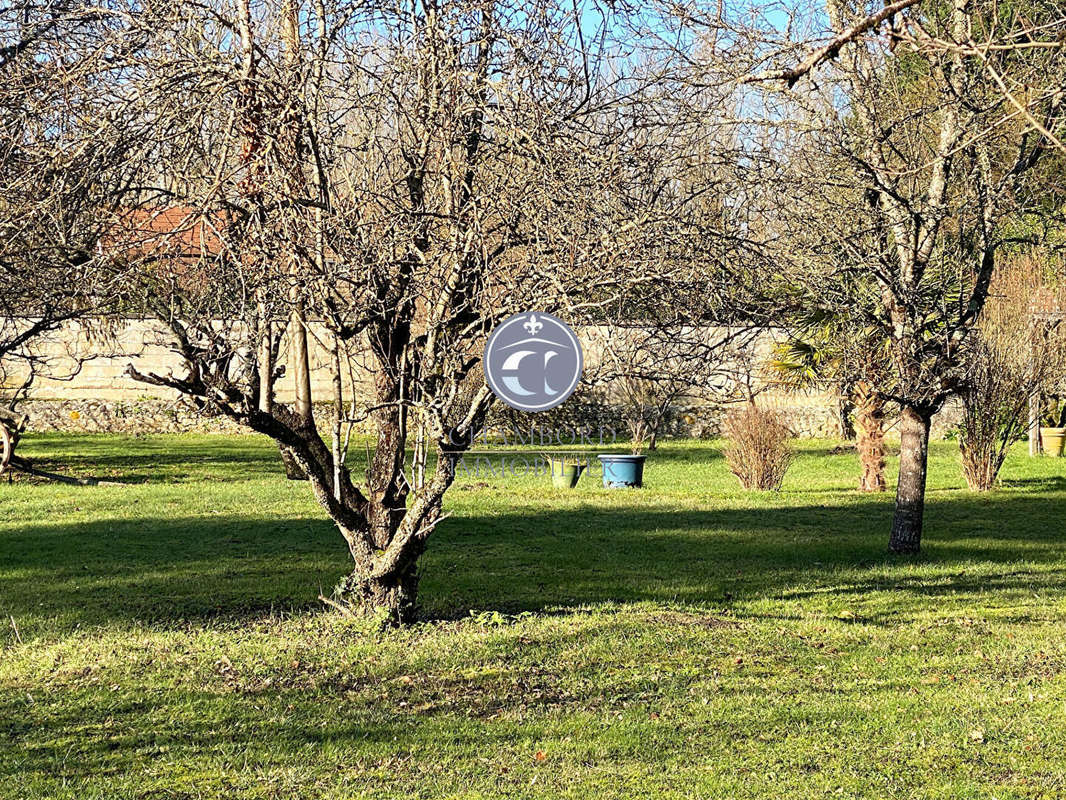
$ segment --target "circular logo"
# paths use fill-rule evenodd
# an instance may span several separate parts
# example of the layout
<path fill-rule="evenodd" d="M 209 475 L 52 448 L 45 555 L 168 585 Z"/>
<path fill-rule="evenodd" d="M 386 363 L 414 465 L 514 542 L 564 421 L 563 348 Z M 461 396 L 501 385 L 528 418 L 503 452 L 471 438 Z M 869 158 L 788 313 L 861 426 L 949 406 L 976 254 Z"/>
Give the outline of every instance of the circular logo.
<path fill-rule="evenodd" d="M 494 329 L 487 342 L 483 359 L 484 374 L 489 387 L 498 398 L 513 408 L 524 411 L 542 411 L 555 407 L 567 399 L 576 388 L 582 374 L 583 356 L 579 342 L 570 327 L 554 316 L 539 312 L 527 312 L 509 317 Z"/>

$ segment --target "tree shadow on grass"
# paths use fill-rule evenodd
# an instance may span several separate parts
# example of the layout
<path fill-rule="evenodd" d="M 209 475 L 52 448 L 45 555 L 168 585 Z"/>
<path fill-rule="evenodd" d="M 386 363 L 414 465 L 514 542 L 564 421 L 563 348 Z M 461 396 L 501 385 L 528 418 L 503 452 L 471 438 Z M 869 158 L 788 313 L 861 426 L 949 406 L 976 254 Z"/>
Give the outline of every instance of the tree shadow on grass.
<path fill-rule="evenodd" d="M 107 520 L 76 524 L 39 524 L 0 532 L 0 610 L 5 614 L 61 619 L 70 623 L 97 624 L 116 619 L 137 620 L 148 623 L 214 617 L 251 617 L 270 612 L 322 605 L 317 599 L 320 588 L 328 592 L 346 566 L 346 550 L 334 527 L 324 520 L 219 516 L 186 518 Z"/>
<path fill-rule="evenodd" d="M 1053 491 L 1066 492 L 1066 476 L 1055 475 L 1048 476 L 1008 479 L 1003 479 L 1002 484 L 1005 488 L 1012 488 L 1043 492 L 1046 491 Z"/>
<path fill-rule="evenodd" d="M 284 474 L 277 448 L 263 438 L 249 436 L 233 437 L 219 436 L 186 438 L 179 436 L 36 436 L 29 434 L 20 442 L 19 453 L 28 458 L 39 468 L 79 477 L 94 477 L 126 483 L 154 482 L 192 477 L 202 480 L 204 469 L 209 470 L 211 481 L 233 481 L 274 477 Z"/>
<path fill-rule="evenodd" d="M 403 767 L 412 754 L 437 760 L 441 770 L 458 754 L 472 762 L 484 752 L 510 753 L 526 734 L 545 723 L 490 719 L 471 710 L 468 703 L 416 712 L 396 707 L 402 696 L 416 696 L 419 686 L 394 688 L 392 697 L 352 703 L 346 691 L 338 695 L 302 687 L 287 689 L 275 687 L 256 694 L 177 688 L 153 688 L 149 697 L 123 698 L 98 687 L 58 702 L 41 702 L 27 707 L 23 694 L 0 695 L 0 733 L 10 745 L 0 757 L 0 785 L 11 790 L 24 780 L 36 787 L 76 787 L 95 797 L 256 797 L 276 775 L 303 775 L 318 769 L 301 792 L 287 777 L 283 783 L 292 794 L 270 796 L 310 797 L 336 782 L 350 785 L 351 796 L 363 795 L 367 787 L 378 783 L 388 787 L 386 796 L 414 796 L 425 779 Z M 468 700 L 499 704 L 477 677 L 456 677 L 449 690 L 463 693 Z M 108 787 L 113 776 L 117 787 L 137 786 L 129 796 Z M 164 790 L 149 790 L 163 780 L 175 782 Z M 145 773 L 147 763 L 159 758 L 159 768 Z M 518 707 L 529 708 L 535 701 L 526 695 Z M 441 756 L 441 742 L 447 742 L 448 757 Z M 344 714 L 330 711 L 344 701 Z"/>
<path fill-rule="evenodd" d="M 958 496 L 937 492 L 928 501 L 924 550 L 916 557 L 891 556 L 886 549 L 892 510 L 890 500 L 861 497 L 846 505 L 667 511 L 657 510 L 587 508 L 445 521 L 427 555 L 422 597 L 430 611 L 444 616 L 477 607 L 516 611 L 610 601 L 647 601 L 723 607 L 741 600 L 798 598 L 825 591 L 845 596 L 886 589 L 926 597 L 1039 586 L 1046 590 L 1066 589 L 1066 537 L 1056 519 L 1064 505 L 1061 496 Z M 1028 569 L 971 570 L 975 564 L 1009 565 L 1021 562 L 1040 565 L 1039 575 Z M 805 589 L 812 584 L 830 589 Z"/>
<path fill-rule="evenodd" d="M 934 492 L 927 505 L 927 531 L 922 555 L 907 560 L 888 556 L 885 547 L 891 512 L 890 500 L 849 496 L 847 504 L 759 508 L 678 508 L 582 505 L 565 508 L 546 505 L 523 512 L 489 514 L 468 508 L 441 524 L 424 559 L 421 598 L 428 617 L 456 617 L 476 608 L 514 612 L 610 602 L 648 602 L 726 607 L 741 601 L 799 599 L 829 592 L 844 597 L 886 590 L 926 599 L 1015 587 L 1059 591 L 1066 587 L 1066 540 L 1059 521 L 1064 502 L 1060 495 L 1001 494 L 981 496 Z M 43 523 L 0 532 L 0 612 L 20 618 L 56 619 L 61 625 L 96 624 L 118 619 L 156 623 L 222 616 L 248 618 L 274 610 L 319 608 L 318 593 L 329 590 L 348 569 L 347 551 L 329 521 L 221 515 L 206 517 Z M 996 570 L 972 568 L 981 564 L 1000 565 Z"/>

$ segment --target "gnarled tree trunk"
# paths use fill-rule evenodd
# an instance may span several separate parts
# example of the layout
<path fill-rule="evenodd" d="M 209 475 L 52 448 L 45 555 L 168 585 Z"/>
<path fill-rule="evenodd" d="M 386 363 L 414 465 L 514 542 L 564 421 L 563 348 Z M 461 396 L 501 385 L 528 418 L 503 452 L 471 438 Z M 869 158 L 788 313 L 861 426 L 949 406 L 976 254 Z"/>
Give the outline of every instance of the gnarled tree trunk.
<path fill-rule="evenodd" d="M 365 494 L 351 484 L 347 469 L 333 463 L 333 455 L 313 425 L 308 425 L 287 406 L 275 406 L 272 416 L 253 414 L 249 421 L 252 427 L 278 439 L 305 473 L 316 499 L 328 512 L 348 544 L 354 570 L 340 582 L 335 591 L 337 601 L 359 613 L 380 619 L 383 624 L 405 624 L 413 621 L 417 615 L 418 560 L 425 549 L 427 540 L 441 518 L 442 497 L 455 479 L 456 457 L 437 442 L 438 459 L 431 478 L 420 488 L 412 490 L 403 473 L 406 440 L 401 423 L 402 413 L 394 406 L 381 410 L 375 460 L 378 469 L 388 468 L 388 476 L 372 474 Z M 479 427 L 489 404 L 483 393 L 469 419 Z M 338 474 L 342 484 L 339 492 L 333 482 Z"/>
<path fill-rule="evenodd" d="M 885 451 L 884 430 L 885 404 L 878 392 L 866 382 L 857 382 L 854 388 L 854 403 L 856 423 L 856 448 L 859 456 L 861 468 L 859 490 L 865 492 L 884 492 L 887 488 L 885 472 Z"/>
<path fill-rule="evenodd" d="M 900 464 L 895 509 L 890 538 L 889 550 L 896 553 L 917 553 L 920 548 L 923 521 L 929 435 L 932 413 L 905 404 L 901 410 L 900 426 L 901 438 Z"/>
<path fill-rule="evenodd" d="M 418 561 L 425 549 L 428 538 L 441 518 L 441 505 L 444 494 L 455 479 L 456 458 L 438 449 L 438 459 L 432 478 L 421 487 L 399 499 L 370 499 L 364 507 L 364 528 L 358 531 L 348 531 L 339 525 L 349 544 L 354 563 L 353 571 L 337 586 L 336 595 L 340 602 L 369 614 L 381 615 L 385 623 L 398 625 L 413 622 L 417 614 Z"/>
<path fill-rule="evenodd" d="M 336 593 L 347 605 L 362 609 L 368 613 L 379 613 L 387 625 L 405 625 L 414 622 L 417 617 L 417 589 L 419 577 L 417 570 L 416 561 L 412 560 L 405 570 L 399 573 L 382 577 L 370 576 L 370 564 L 361 565 L 340 583 Z"/>

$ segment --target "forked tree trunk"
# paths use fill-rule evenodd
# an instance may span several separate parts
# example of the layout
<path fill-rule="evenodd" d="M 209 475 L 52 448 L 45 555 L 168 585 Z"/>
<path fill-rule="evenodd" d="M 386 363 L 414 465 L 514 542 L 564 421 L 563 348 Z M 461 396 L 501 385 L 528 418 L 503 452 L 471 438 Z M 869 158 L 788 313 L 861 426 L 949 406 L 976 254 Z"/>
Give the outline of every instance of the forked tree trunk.
<path fill-rule="evenodd" d="M 895 509 L 889 544 L 890 551 L 897 553 L 917 553 L 920 548 L 923 521 L 927 468 L 927 461 L 931 414 L 919 410 L 911 406 L 902 406 L 900 420 L 901 440 L 900 463 Z"/>
<path fill-rule="evenodd" d="M 285 441 L 281 446 L 307 475 L 314 497 L 329 513 L 348 544 L 354 568 L 335 589 L 336 601 L 356 613 L 374 618 L 387 625 L 407 624 L 416 618 L 418 580 L 417 563 L 440 516 L 442 496 L 455 477 L 454 459 L 440 459 L 433 477 L 423 491 L 409 496 L 405 489 L 394 490 L 399 483 L 406 487 L 406 481 L 391 481 L 387 487 L 371 482 L 367 496 L 352 484 L 346 468 L 336 469 L 331 452 L 314 428 L 306 426 L 295 412 L 285 406 L 275 406 L 272 418 L 256 414 L 249 420 L 253 428 Z M 397 437 L 395 423 L 383 426 L 379 434 L 377 459 L 388 459 L 391 451 L 404 452 L 403 439 Z M 342 486 L 340 490 L 332 483 L 339 474 Z"/>
<path fill-rule="evenodd" d="M 855 384 L 854 403 L 856 422 L 856 446 L 861 466 L 859 490 L 865 492 L 886 492 L 884 424 L 885 410 L 884 401 L 874 389 L 863 381 Z"/>
<path fill-rule="evenodd" d="M 372 563 L 357 563 L 353 572 L 342 581 L 336 592 L 338 598 L 350 607 L 360 609 L 363 613 L 380 616 L 383 623 L 389 625 L 404 625 L 414 622 L 417 616 L 417 591 L 419 579 L 417 568 L 417 558 L 413 558 L 406 567 L 392 574 L 382 577 L 372 577 Z"/>
<path fill-rule="evenodd" d="M 341 530 L 349 542 L 354 565 L 353 572 L 341 582 L 335 593 L 339 602 L 364 614 L 379 618 L 384 625 L 402 625 L 414 621 L 417 615 L 418 561 L 426 547 L 427 540 L 441 518 L 441 503 L 443 494 L 455 479 L 456 459 L 438 455 L 438 461 L 431 479 L 421 488 L 409 496 L 405 505 L 390 497 L 370 501 L 364 506 L 365 526 L 360 532 Z"/>

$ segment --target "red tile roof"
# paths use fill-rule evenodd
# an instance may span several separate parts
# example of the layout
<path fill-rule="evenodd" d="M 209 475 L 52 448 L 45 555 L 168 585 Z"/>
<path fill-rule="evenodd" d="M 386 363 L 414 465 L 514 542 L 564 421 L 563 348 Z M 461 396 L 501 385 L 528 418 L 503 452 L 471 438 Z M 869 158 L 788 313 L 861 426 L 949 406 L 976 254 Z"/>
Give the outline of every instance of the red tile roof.
<path fill-rule="evenodd" d="M 121 215 L 110 236 L 101 241 L 101 248 L 121 257 L 154 256 L 172 259 L 193 260 L 218 255 L 222 248 L 221 232 L 230 221 L 229 216 L 220 212 L 206 212 L 188 205 L 160 208 L 138 208 Z"/>

